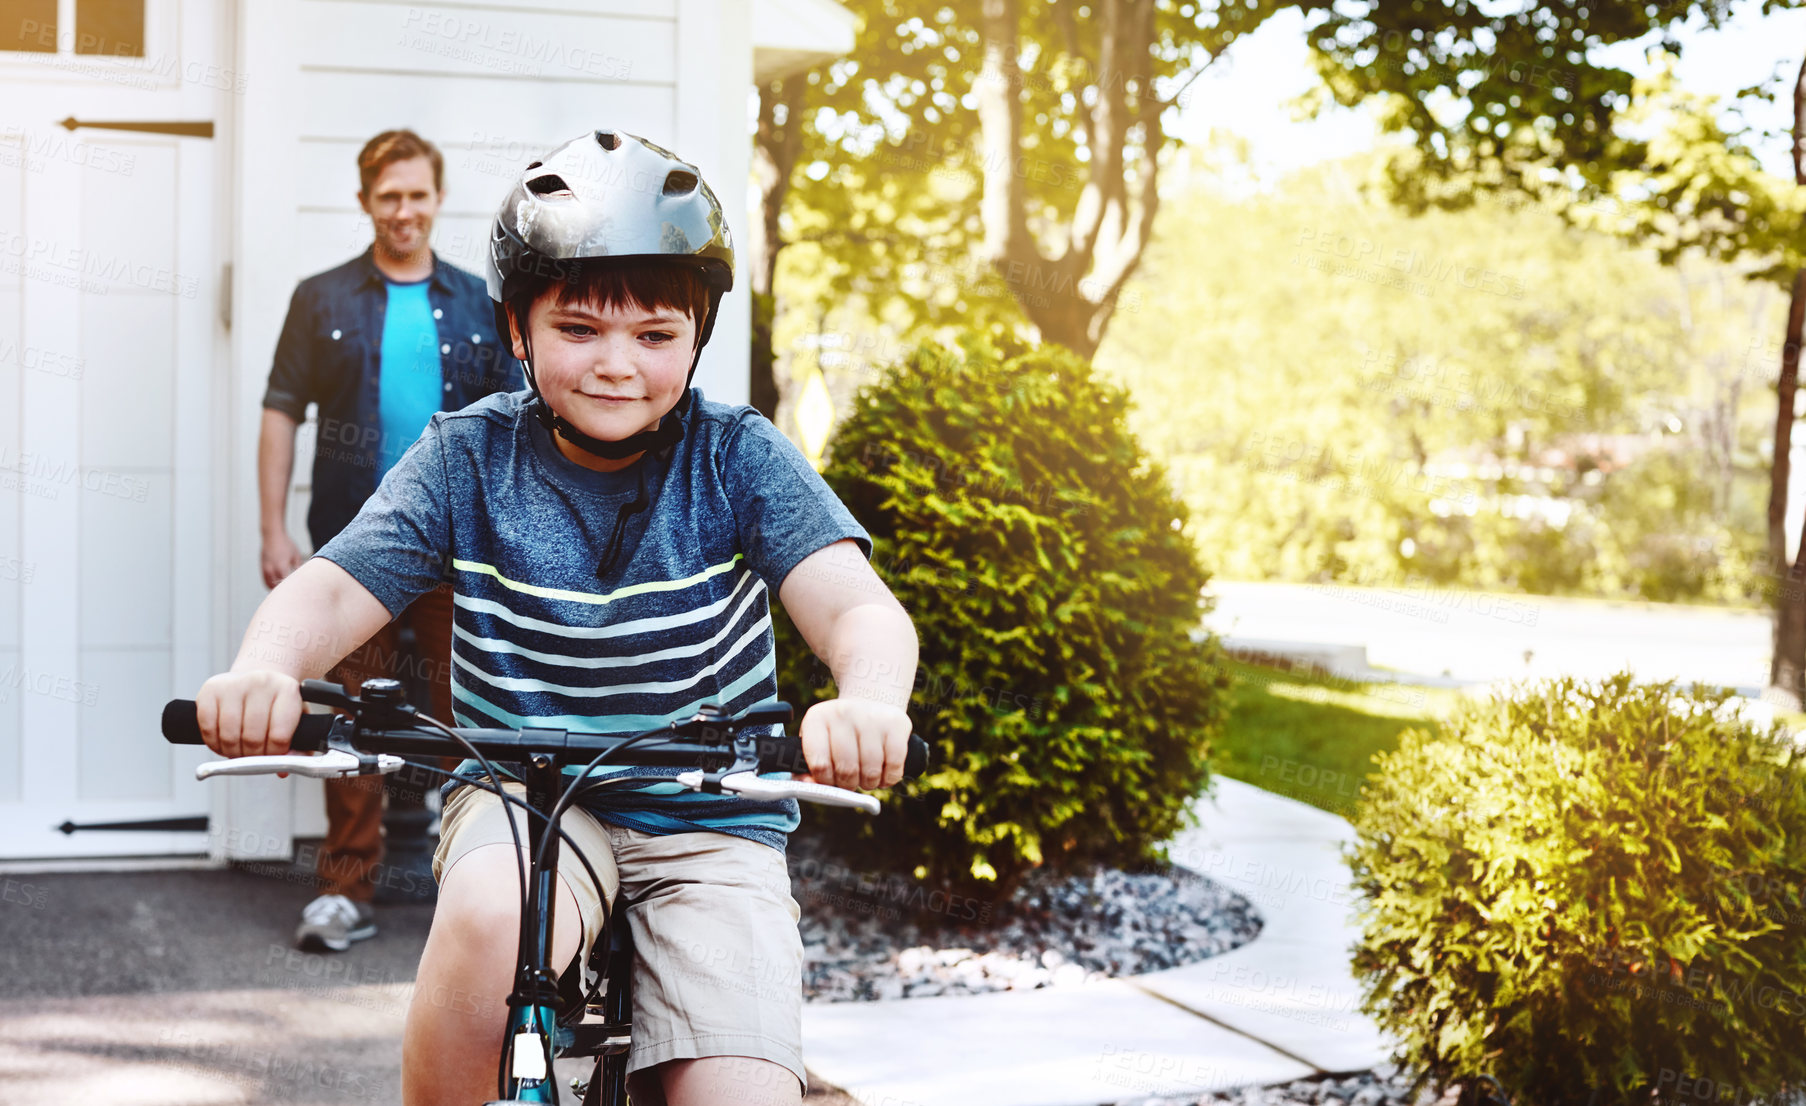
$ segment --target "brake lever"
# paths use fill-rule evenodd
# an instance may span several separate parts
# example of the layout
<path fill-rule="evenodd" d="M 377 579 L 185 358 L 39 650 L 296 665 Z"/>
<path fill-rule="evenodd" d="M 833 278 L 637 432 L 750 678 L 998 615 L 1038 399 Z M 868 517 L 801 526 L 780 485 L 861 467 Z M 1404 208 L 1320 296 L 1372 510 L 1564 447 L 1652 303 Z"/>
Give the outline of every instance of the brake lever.
<path fill-rule="evenodd" d="M 718 781 L 721 789 L 747 798 L 768 801 L 795 799 L 831 806 L 850 808 L 876 816 L 882 810 L 879 800 L 872 796 L 815 782 L 792 780 L 769 780 L 747 770 L 726 773 Z M 705 775 L 701 769 L 678 774 L 675 781 L 693 790 L 703 790 Z"/>
<path fill-rule="evenodd" d="M 401 768 L 405 762 L 402 757 L 388 754 L 375 755 L 373 769 L 367 772 L 359 755 L 335 749 L 318 755 L 293 754 L 249 756 L 203 763 L 196 768 L 196 780 L 205 780 L 215 776 L 251 775 L 284 772 L 315 778 L 328 779 L 367 774 L 390 774 Z"/>

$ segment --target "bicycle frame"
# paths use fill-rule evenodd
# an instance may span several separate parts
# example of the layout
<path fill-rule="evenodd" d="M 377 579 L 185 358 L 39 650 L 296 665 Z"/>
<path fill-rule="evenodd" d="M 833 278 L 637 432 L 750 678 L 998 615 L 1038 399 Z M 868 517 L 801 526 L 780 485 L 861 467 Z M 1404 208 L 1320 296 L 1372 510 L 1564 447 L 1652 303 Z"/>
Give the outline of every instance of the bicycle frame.
<path fill-rule="evenodd" d="M 555 1061 L 559 1056 L 597 1056 L 598 1062 L 583 1096 L 583 1106 L 626 1106 L 625 1086 L 631 1019 L 631 946 L 629 937 L 626 956 L 617 955 L 617 914 L 613 904 L 606 904 L 606 920 L 596 939 L 606 956 L 603 966 L 609 985 L 603 996 L 603 1022 L 599 1039 L 579 1046 L 575 1032 L 566 1048 L 559 1048 L 558 1005 L 562 1005 L 557 976 L 549 967 L 556 906 L 556 876 L 561 842 L 550 821 L 555 803 L 565 787 L 560 758 L 537 754 L 523 767 L 527 805 L 547 816 L 545 821 L 528 818 L 529 853 L 535 858 L 529 877 L 528 911 L 522 915 L 523 937 L 497 1085 L 504 1102 L 552 1103 L 557 1100 Z M 557 1003 L 544 1004 L 547 984 Z M 517 999 L 530 999 L 532 1004 L 516 1004 Z"/>

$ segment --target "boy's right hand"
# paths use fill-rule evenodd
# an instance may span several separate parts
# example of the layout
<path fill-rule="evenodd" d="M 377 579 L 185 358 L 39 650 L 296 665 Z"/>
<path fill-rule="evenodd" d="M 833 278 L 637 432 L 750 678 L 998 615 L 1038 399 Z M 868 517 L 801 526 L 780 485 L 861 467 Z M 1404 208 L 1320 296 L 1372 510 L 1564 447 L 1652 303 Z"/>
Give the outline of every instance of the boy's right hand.
<path fill-rule="evenodd" d="M 196 717 L 206 746 L 227 758 L 254 755 L 278 755 L 286 753 L 304 708 L 297 679 L 282 673 L 265 670 L 222 673 L 206 680 L 196 697 Z"/>

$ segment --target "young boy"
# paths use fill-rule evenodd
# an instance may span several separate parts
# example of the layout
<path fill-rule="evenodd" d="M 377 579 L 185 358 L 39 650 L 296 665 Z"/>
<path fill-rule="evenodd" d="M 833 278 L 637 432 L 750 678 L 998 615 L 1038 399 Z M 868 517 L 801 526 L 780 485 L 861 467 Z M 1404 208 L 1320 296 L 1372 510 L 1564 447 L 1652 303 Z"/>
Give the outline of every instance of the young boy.
<path fill-rule="evenodd" d="M 713 703 L 729 713 L 777 697 L 767 591 L 774 588 L 809 645 L 834 671 L 841 697 L 812 707 L 798 726 L 813 779 L 840 787 L 879 788 L 899 781 L 911 725 L 905 712 L 917 657 L 911 620 L 869 566 L 870 539 L 800 455 L 757 411 L 709 402 L 688 385 L 732 275 L 732 248 L 718 202 L 695 168 L 633 135 L 605 130 L 571 141 L 529 167 L 499 212 L 493 234 L 489 290 L 531 387 L 435 417 L 349 527 L 269 594 L 231 671 L 207 680 L 196 699 L 206 743 L 226 756 L 285 752 L 301 711 L 297 680 L 318 675 L 444 577 L 454 585 L 453 665 L 457 724 L 609 731 L 645 729 Z M 789 893 L 783 841 L 799 820 L 796 805 L 705 795 L 652 783 L 568 813 L 563 822 L 608 886 L 595 888 L 569 849 L 561 850 L 552 967 L 562 971 L 597 938 L 607 901 L 625 907 L 637 948 L 630 1091 L 636 1103 L 797 1102 L 802 1094 L 799 908 Z M 447 796 L 435 869 L 442 888 L 404 1031 L 403 1095 L 412 1104 L 482 1103 L 492 1098 L 519 931 L 517 859 L 496 797 L 462 785 Z M 255 626 L 309 645 L 275 662 Z"/>

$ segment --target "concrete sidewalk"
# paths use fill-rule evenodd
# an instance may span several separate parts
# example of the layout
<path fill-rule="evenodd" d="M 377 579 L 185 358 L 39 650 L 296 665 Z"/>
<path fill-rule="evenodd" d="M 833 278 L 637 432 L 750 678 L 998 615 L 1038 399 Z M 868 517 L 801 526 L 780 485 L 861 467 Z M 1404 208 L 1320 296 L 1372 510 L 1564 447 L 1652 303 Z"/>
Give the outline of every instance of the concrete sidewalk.
<path fill-rule="evenodd" d="M 1173 860 L 1234 888 L 1256 904 L 1266 924 L 1260 936 L 1235 951 L 1181 968 L 1069 988 L 879 1003 L 814 1004 L 804 1007 L 804 1048 L 811 1068 L 863 1102 L 926 1106 L 1084 1106 L 1154 1095 L 1170 1095 L 1286 1081 L 1311 1074 L 1366 1069 L 1386 1059 L 1389 1044 L 1358 1008 L 1359 992 L 1347 964 L 1355 930 L 1349 917 L 1349 881 L 1339 850 L 1352 834 L 1347 823 L 1333 814 L 1218 776 L 1215 797 L 1198 802 L 1199 826 L 1173 842 Z"/>

